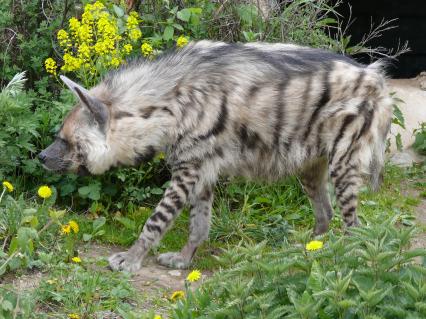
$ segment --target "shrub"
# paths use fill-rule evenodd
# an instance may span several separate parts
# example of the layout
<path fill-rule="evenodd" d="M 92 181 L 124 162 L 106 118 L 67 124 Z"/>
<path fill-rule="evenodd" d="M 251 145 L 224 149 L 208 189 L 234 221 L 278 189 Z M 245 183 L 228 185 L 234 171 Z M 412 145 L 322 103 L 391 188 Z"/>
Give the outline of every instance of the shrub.
<path fill-rule="evenodd" d="M 351 229 L 351 236 L 336 236 L 330 233 L 322 248 L 314 243 L 308 244 L 311 233 L 294 233 L 294 240 L 291 245 L 284 242 L 282 247 L 272 250 L 262 243 L 256 245 L 240 246 L 225 252 L 219 259 L 224 269 L 218 272 L 199 289 L 193 292 L 187 290 L 187 298 L 177 304 L 172 314 L 172 318 L 283 318 L 355 318 L 423 318 L 426 314 L 426 267 L 417 263 L 414 259 L 419 256 L 426 256 L 426 249 L 409 249 L 409 244 L 414 232 L 414 228 L 403 228 L 393 225 L 398 217 L 380 224 Z"/>

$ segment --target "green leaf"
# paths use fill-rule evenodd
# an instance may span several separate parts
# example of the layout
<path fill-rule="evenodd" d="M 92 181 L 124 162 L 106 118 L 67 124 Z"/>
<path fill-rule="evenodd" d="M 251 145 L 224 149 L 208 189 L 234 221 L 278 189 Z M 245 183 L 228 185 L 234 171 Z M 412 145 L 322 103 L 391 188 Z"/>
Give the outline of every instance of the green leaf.
<path fill-rule="evenodd" d="M 393 104 L 393 116 L 392 123 L 393 123 L 400 126 L 405 129 L 405 119 L 402 112 L 399 107 L 395 104 Z"/>
<path fill-rule="evenodd" d="M 189 8 L 185 8 L 177 12 L 177 18 L 183 21 L 188 22 L 191 16 L 191 12 Z"/>
<path fill-rule="evenodd" d="M 83 233 L 83 240 L 86 241 L 90 241 L 92 237 L 92 235 L 90 234 L 85 233 L 84 235 Z"/>
<path fill-rule="evenodd" d="M 118 17 L 123 17 L 124 15 L 124 10 L 120 7 L 114 4 L 113 7 L 114 11 Z"/>
<path fill-rule="evenodd" d="M 153 188 L 150 192 L 153 194 L 158 195 L 162 195 L 164 191 L 163 190 L 163 189 L 156 187 L 157 188 Z"/>
<path fill-rule="evenodd" d="M 106 221 L 106 218 L 102 216 L 102 217 L 97 218 L 93 223 L 93 230 L 96 231 L 98 230 L 105 225 Z"/>
<path fill-rule="evenodd" d="M 79 194 L 84 198 L 88 198 L 96 201 L 100 199 L 101 184 L 99 183 L 93 183 L 86 186 L 80 187 L 78 190 Z"/>
<path fill-rule="evenodd" d="M 114 219 L 121 223 L 124 227 L 131 230 L 135 230 L 136 229 L 136 225 L 134 221 L 126 217 L 115 217 Z"/>
<path fill-rule="evenodd" d="M 166 41 L 168 41 L 172 39 L 174 34 L 174 28 L 171 26 L 169 25 L 165 27 L 163 35 L 163 39 Z"/>
<path fill-rule="evenodd" d="M 11 302 L 7 300 L 3 300 L 2 305 L 3 310 L 11 312 L 14 308 L 12 303 Z"/>

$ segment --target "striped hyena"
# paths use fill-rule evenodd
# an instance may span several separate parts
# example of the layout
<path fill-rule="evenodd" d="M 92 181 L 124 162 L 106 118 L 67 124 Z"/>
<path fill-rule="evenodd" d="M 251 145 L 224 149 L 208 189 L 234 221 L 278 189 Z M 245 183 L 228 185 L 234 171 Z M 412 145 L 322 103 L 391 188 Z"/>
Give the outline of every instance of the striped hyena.
<path fill-rule="evenodd" d="M 112 167 L 127 165 L 137 166 L 164 150 L 172 173 L 171 183 L 152 215 L 145 224 L 140 237 L 128 251 L 112 255 L 109 260 L 112 269 L 138 270 L 149 249 L 158 242 L 187 203 L 190 209 L 190 234 L 188 242 L 181 251 L 162 254 L 158 257 L 159 263 L 172 267 L 183 268 L 188 266 L 197 248 L 208 236 L 214 187 L 219 175 L 240 175 L 255 179 L 276 180 L 290 174 L 297 174 L 313 205 L 316 220 L 315 233 L 320 234 L 327 230 L 333 211 L 327 190 L 329 176 L 335 188 L 338 205 L 347 227 L 359 224 L 356 214 L 358 188 L 362 173 L 370 173 L 373 185 L 377 186 L 383 162 L 385 140 L 391 121 L 391 102 L 378 62 L 368 66 L 361 65 L 346 57 L 321 50 L 285 44 L 229 44 L 217 42 L 201 41 L 153 60 L 133 61 L 106 76 L 102 82 L 89 91 L 65 77 L 63 81 L 81 101 L 66 118 L 53 144 L 38 155 L 41 161 L 49 170 L 101 174 Z"/>

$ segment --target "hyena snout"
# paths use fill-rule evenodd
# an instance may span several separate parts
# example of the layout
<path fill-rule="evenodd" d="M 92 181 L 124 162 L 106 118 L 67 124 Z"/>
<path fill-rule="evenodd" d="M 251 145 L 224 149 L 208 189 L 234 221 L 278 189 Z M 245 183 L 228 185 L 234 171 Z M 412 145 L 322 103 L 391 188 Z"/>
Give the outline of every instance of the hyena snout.
<path fill-rule="evenodd" d="M 66 145 L 61 145 L 64 143 L 60 141 L 56 141 L 49 146 L 38 154 L 38 159 L 45 169 L 52 171 L 59 172 L 64 172 L 69 171 L 72 165 L 70 161 L 65 159 L 67 155 Z"/>

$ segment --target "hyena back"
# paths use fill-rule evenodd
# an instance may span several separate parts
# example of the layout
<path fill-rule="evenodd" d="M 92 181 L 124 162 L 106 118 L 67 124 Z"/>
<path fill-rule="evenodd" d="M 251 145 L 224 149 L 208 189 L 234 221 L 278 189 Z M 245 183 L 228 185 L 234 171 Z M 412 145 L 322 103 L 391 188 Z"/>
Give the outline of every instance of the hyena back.
<path fill-rule="evenodd" d="M 336 198 L 346 226 L 358 225 L 356 214 L 357 194 L 363 173 L 372 173 L 371 181 L 376 184 L 383 165 L 384 144 L 391 120 L 391 101 L 378 63 L 365 66 L 343 56 L 316 49 L 282 44 L 228 44 L 216 42 L 200 41 L 151 61 L 136 61 L 108 75 L 100 84 L 88 91 L 66 78 L 62 78 L 81 100 L 67 117 L 54 143 L 39 155 L 46 168 L 59 171 L 74 171 L 100 174 L 114 166 L 137 165 L 164 150 L 172 172 L 171 184 L 145 225 L 139 239 L 129 250 L 110 257 L 110 266 L 114 269 L 137 271 L 151 246 L 156 245 L 186 204 L 190 206 L 190 237 L 182 251 L 163 254 L 158 257 L 160 264 L 181 268 L 188 266 L 197 248 L 208 236 L 214 185 L 220 175 L 237 175 L 270 181 L 279 179 L 290 174 L 297 174 L 313 205 L 316 220 L 315 233 L 319 234 L 326 231 L 333 212 L 327 189 L 329 176 L 335 188 Z"/>

